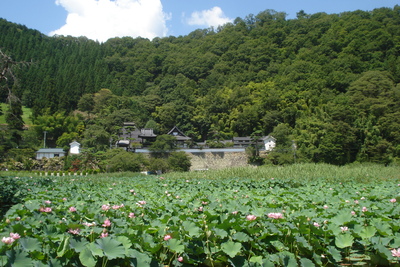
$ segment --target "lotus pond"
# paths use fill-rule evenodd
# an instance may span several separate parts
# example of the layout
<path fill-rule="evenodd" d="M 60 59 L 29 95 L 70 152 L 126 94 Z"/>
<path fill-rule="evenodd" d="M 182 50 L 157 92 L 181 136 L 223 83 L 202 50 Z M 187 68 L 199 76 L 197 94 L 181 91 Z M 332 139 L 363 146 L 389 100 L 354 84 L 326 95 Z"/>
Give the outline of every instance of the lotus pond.
<path fill-rule="evenodd" d="M 299 179 L 259 178 L 236 178 L 222 179 L 190 178 L 190 174 L 181 174 L 181 177 L 169 178 L 150 176 L 99 178 L 95 176 L 82 177 L 20 178 L 16 177 L 4 178 L 17 181 L 19 194 L 23 195 L 22 201 L 9 209 L 0 223 L 0 266 L 207 266 L 330 266 L 347 265 L 384 266 L 400 266 L 400 181 L 396 179 L 362 182 L 342 182 L 319 179 L 303 182 Z"/>

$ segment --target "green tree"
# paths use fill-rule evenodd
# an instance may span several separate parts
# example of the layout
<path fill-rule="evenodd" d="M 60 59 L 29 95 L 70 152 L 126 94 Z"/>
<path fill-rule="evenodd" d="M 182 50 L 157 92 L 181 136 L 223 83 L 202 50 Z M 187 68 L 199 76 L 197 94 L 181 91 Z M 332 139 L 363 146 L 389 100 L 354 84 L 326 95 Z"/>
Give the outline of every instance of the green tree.
<path fill-rule="evenodd" d="M 110 145 L 110 140 L 111 136 L 102 126 L 98 125 L 94 124 L 96 125 L 89 125 L 85 130 L 83 135 L 82 144 L 82 148 L 87 149 L 94 152 L 100 151 L 104 151 L 108 149 Z"/>
<path fill-rule="evenodd" d="M 143 154 L 134 153 L 128 152 L 122 150 L 117 154 L 108 160 L 106 165 L 105 168 L 108 172 L 121 172 L 125 171 L 132 172 L 140 172 L 143 168 L 143 167 L 146 163 L 146 161 L 143 155 Z"/>
<path fill-rule="evenodd" d="M 160 157 L 164 156 L 173 151 L 176 150 L 176 139 L 175 137 L 170 135 L 164 134 L 165 135 L 161 135 L 157 136 L 156 140 L 149 148 L 149 149 L 154 157 Z"/>
<path fill-rule="evenodd" d="M 177 151 L 179 152 L 173 152 L 169 155 L 167 160 L 168 160 L 169 169 L 172 171 L 181 172 L 189 171 L 191 166 L 191 163 L 190 158 L 186 153 L 182 151 Z"/>
<path fill-rule="evenodd" d="M 78 105 L 78 109 L 81 111 L 87 112 L 89 114 L 93 112 L 95 105 L 95 103 L 94 98 L 92 94 L 84 94 L 79 100 Z"/>
<path fill-rule="evenodd" d="M 21 101 L 15 95 L 11 94 L 8 101 L 9 103 L 8 110 L 6 111 L 5 118 L 6 122 L 8 125 L 7 127 L 11 135 L 11 139 L 17 146 L 19 145 L 22 138 L 22 133 L 24 125 L 24 123 L 22 117 L 23 114 L 22 111 Z"/>
<path fill-rule="evenodd" d="M 6 118 L 6 122 L 8 125 L 8 129 L 11 135 L 11 140 L 17 147 L 21 140 L 21 136 L 24 124 L 22 117 L 22 105 L 20 100 L 17 95 L 17 87 L 16 78 L 14 74 L 14 69 L 20 65 L 27 63 L 22 62 L 18 62 L 14 61 L 11 57 L 5 54 L 0 50 L 0 85 L 7 93 L 8 110 L 5 114 Z"/>
<path fill-rule="evenodd" d="M 50 115 L 50 111 L 49 113 L 37 117 L 33 119 L 34 127 L 36 131 L 38 136 L 43 136 L 43 133 L 46 132 L 46 144 L 50 146 L 54 146 L 59 138 L 64 134 L 71 134 L 77 137 L 82 134 L 84 126 L 78 117 L 72 116 L 66 116 L 64 112 L 57 112 Z M 65 142 L 62 144 L 65 145 Z"/>

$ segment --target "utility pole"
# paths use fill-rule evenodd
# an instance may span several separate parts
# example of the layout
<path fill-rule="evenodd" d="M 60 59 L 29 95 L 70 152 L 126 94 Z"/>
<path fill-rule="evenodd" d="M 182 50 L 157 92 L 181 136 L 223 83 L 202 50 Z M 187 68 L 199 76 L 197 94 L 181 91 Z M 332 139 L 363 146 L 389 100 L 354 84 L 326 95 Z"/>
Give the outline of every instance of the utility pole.
<path fill-rule="evenodd" d="M 42 132 L 44 133 L 44 148 L 46 148 L 46 137 L 47 131 Z"/>

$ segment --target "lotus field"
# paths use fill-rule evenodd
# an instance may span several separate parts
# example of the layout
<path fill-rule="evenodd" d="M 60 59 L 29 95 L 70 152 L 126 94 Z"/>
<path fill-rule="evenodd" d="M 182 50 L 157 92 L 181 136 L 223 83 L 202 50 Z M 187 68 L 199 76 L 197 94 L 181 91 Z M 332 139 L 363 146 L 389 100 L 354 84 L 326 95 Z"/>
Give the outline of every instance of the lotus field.
<path fill-rule="evenodd" d="M 18 182 L 20 194 L 24 195 L 22 202 L 11 207 L 0 222 L 0 266 L 213 266 L 337 266 L 341 265 L 400 266 L 400 188 L 398 179 L 392 179 L 363 182 L 347 181 L 343 182 L 318 179 L 304 181 L 287 178 L 242 178 L 212 179 L 193 177 L 189 173 L 173 178 L 150 176 L 100 178 L 95 176 L 81 177 L 76 176 L 43 178 L 8 178 Z"/>

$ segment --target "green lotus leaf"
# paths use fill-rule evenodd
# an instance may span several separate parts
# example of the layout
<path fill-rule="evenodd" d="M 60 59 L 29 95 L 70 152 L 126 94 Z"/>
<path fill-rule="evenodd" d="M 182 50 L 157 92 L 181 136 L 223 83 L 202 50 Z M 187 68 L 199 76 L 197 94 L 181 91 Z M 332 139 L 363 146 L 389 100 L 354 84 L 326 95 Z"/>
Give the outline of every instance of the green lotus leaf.
<path fill-rule="evenodd" d="M 332 223 L 337 225 L 339 226 L 344 225 L 349 222 L 353 219 L 350 211 L 346 210 L 341 210 L 343 211 L 339 211 L 339 213 L 334 217 L 331 220 Z"/>
<path fill-rule="evenodd" d="M 64 236 L 64 238 L 60 244 L 57 250 L 57 255 L 58 257 L 62 257 L 66 252 L 68 249 L 69 251 L 69 242 L 70 236 Z"/>
<path fill-rule="evenodd" d="M 93 256 L 98 256 L 102 257 L 104 256 L 104 252 L 103 251 L 96 243 L 92 242 L 93 243 L 89 243 L 86 245 L 86 249 L 87 247 L 91 252 Z"/>
<path fill-rule="evenodd" d="M 374 225 L 379 233 L 383 236 L 392 236 L 393 234 L 391 228 L 389 224 L 385 222 L 380 222 L 382 223 L 377 223 Z"/>
<path fill-rule="evenodd" d="M 305 258 L 301 258 L 300 261 L 301 266 L 304 267 L 313 267 L 316 265 L 309 259 Z"/>
<path fill-rule="evenodd" d="M 167 241 L 167 246 L 170 250 L 175 252 L 178 253 L 183 253 L 184 251 L 184 247 L 183 245 L 179 240 L 175 239 L 171 239 Z"/>
<path fill-rule="evenodd" d="M 380 244 L 375 244 L 374 247 L 376 250 L 376 251 L 379 255 L 380 256 L 385 259 L 390 259 L 392 256 L 390 250 L 385 247 L 384 245 Z"/>
<path fill-rule="evenodd" d="M 365 227 L 361 230 L 359 234 L 361 238 L 366 239 L 370 238 L 374 236 L 376 232 L 376 228 L 372 226 L 367 226 Z"/>
<path fill-rule="evenodd" d="M 151 258 L 147 255 L 138 251 L 134 250 L 130 255 L 131 257 L 130 261 L 134 267 L 146 267 L 150 266 L 151 262 Z"/>
<path fill-rule="evenodd" d="M 298 265 L 294 254 L 287 251 L 284 251 L 279 253 L 280 262 L 282 263 L 282 266 L 289 267 L 298 267 Z"/>
<path fill-rule="evenodd" d="M 342 248 L 351 247 L 353 243 L 354 239 L 352 235 L 348 234 L 342 234 L 335 237 L 335 245 L 340 248 Z"/>
<path fill-rule="evenodd" d="M 39 241 L 37 239 L 29 237 L 19 238 L 19 242 L 24 249 L 24 250 L 29 252 L 34 251 L 40 251 L 41 249 L 41 245 Z"/>
<path fill-rule="evenodd" d="M 86 248 L 82 250 L 79 254 L 79 259 L 82 265 L 88 267 L 93 267 L 96 265 L 97 261 L 95 257 L 93 255 L 91 251 L 87 246 Z"/>
<path fill-rule="evenodd" d="M 284 251 L 288 250 L 288 247 L 287 247 L 281 242 L 277 240 L 273 241 L 271 243 L 275 248 L 276 249 L 279 251 Z"/>
<path fill-rule="evenodd" d="M 25 202 L 24 205 L 28 210 L 32 212 L 39 209 L 42 204 L 42 203 L 36 200 L 29 200 Z"/>
<path fill-rule="evenodd" d="M 8 262 L 11 266 L 16 267 L 24 267 L 33 266 L 33 262 L 30 258 L 27 252 L 21 250 L 13 251 L 15 250 L 10 250 L 6 252 L 6 253 L 8 260 Z"/>
<path fill-rule="evenodd" d="M 89 244 L 89 242 L 85 240 L 70 239 L 69 244 L 70 248 L 74 249 L 75 251 L 79 253 L 85 249 L 87 244 Z"/>
<path fill-rule="evenodd" d="M 228 234 L 225 230 L 218 228 L 214 228 L 213 231 L 216 236 L 222 238 L 222 239 L 228 236 Z"/>
<path fill-rule="evenodd" d="M 305 248 L 310 250 L 311 252 L 313 248 L 312 247 L 303 236 L 296 236 L 295 238 L 297 243 L 304 247 Z"/>
<path fill-rule="evenodd" d="M 124 236 L 117 236 L 116 239 L 118 242 L 122 242 L 121 243 L 126 250 L 127 250 L 132 246 L 132 242 L 130 241 L 128 237 Z"/>
<path fill-rule="evenodd" d="M 257 263 L 261 265 L 263 264 L 263 261 L 262 256 L 252 256 L 249 260 L 250 263 Z"/>
<path fill-rule="evenodd" d="M 238 232 L 232 235 L 232 239 L 236 240 L 240 242 L 246 242 L 250 240 L 250 238 L 246 233 L 240 232 Z"/>
<path fill-rule="evenodd" d="M 109 259 L 124 258 L 125 256 L 125 249 L 122 244 L 122 243 L 110 237 L 104 237 L 106 238 L 97 239 L 96 242 L 97 246 L 103 251 L 105 256 Z"/>
<path fill-rule="evenodd" d="M 182 224 L 182 225 L 184 228 L 189 234 L 189 236 L 196 237 L 194 236 L 199 236 L 200 234 L 201 229 L 193 222 L 189 221 L 184 221 Z"/>
<path fill-rule="evenodd" d="M 242 246 L 240 243 L 234 242 L 230 240 L 222 244 L 221 247 L 222 251 L 228 255 L 232 258 L 236 256 L 240 251 L 242 247 Z"/>
<path fill-rule="evenodd" d="M 328 252 L 330 256 L 331 255 L 334 260 L 334 262 L 339 262 L 343 259 L 342 258 L 340 251 L 335 248 L 336 247 L 330 246 L 329 245 L 327 252 Z"/>

